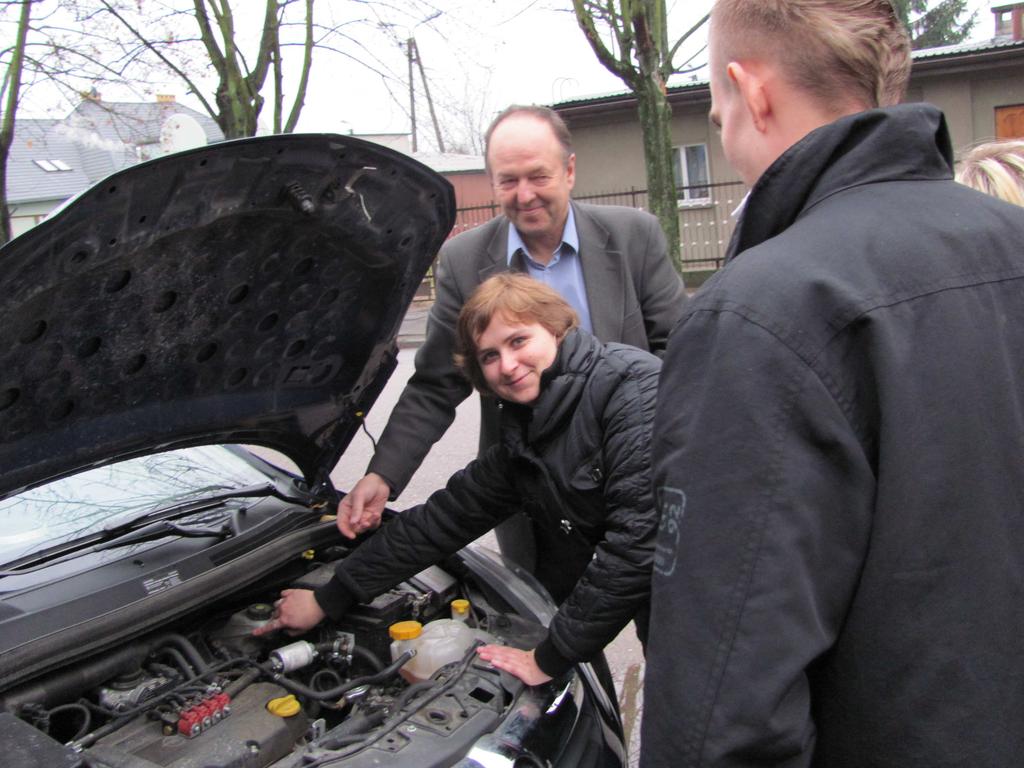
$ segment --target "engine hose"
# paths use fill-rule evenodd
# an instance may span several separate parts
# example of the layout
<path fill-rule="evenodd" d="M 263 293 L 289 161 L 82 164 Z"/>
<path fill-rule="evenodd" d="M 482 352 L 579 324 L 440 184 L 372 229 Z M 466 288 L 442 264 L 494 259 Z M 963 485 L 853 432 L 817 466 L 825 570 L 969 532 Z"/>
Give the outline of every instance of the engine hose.
<path fill-rule="evenodd" d="M 439 681 L 430 679 L 422 681 L 411 685 L 404 690 L 400 695 L 395 698 L 391 711 L 394 714 L 402 711 L 405 707 L 414 697 L 427 690 L 439 685 Z"/>
<path fill-rule="evenodd" d="M 314 674 L 310 680 L 310 685 L 319 690 L 327 688 L 321 684 L 322 679 L 329 678 L 327 685 L 331 685 L 336 686 L 342 684 L 342 678 L 333 669 L 321 669 Z"/>
<path fill-rule="evenodd" d="M 107 715 L 116 718 L 110 722 L 72 742 L 71 746 L 81 750 L 87 748 L 104 736 L 117 730 L 133 720 L 138 715 L 157 707 L 163 702 L 175 695 L 177 691 L 168 691 L 142 703 L 134 708 L 123 712 L 111 712 L 103 710 Z M 204 672 L 182 682 L 178 689 L 184 688 L 209 675 L 241 664 L 255 665 L 256 663 L 247 658 L 241 657 L 226 660 L 215 665 Z"/>
<path fill-rule="evenodd" d="M 380 725 L 385 719 L 385 711 L 377 711 L 369 714 L 350 717 L 325 736 L 316 746 L 326 749 L 332 750 L 363 739 L 365 733 Z"/>
<path fill-rule="evenodd" d="M 353 655 L 358 657 L 367 663 L 377 672 L 381 671 L 384 667 L 383 663 L 376 654 L 369 650 L 360 646 L 355 646 L 352 651 Z"/>
<path fill-rule="evenodd" d="M 167 633 L 139 641 L 113 650 L 103 655 L 75 665 L 43 678 L 8 691 L 0 695 L 0 710 L 16 711 L 19 707 L 29 703 L 50 706 L 64 701 L 77 699 L 91 689 L 117 676 L 125 670 L 140 666 L 151 653 L 166 645 L 173 645 L 183 652 L 197 670 L 203 671 L 207 667 L 191 642 L 179 634 Z"/>
<path fill-rule="evenodd" d="M 338 698 L 350 690 L 359 686 L 376 684 L 384 681 L 395 675 L 401 667 L 416 654 L 411 650 L 403 653 L 392 664 L 373 674 L 352 679 L 342 685 L 323 691 L 318 691 L 292 680 L 277 672 L 269 664 L 261 666 L 274 682 L 293 693 L 312 699 L 320 701 L 326 701 Z"/>
<path fill-rule="evenodd" d="M 395 707 L 389 717 L 375 733 L 357 738 L 339 738 L 336 750 L 343 750 L 348 747 L 347 751 L 337 752 L 319 757 L 309 762 L 304 768 L 318 768 L 353 754 L 366 747 L 378 742 L 392 732 L 411 717 L 413 713 L 403 714 L 400 707 Z M 416 688 L 416 694 L 429 687 L 430 693 L 427 702 L 449 691 L 453 688 L 476 658 L 476 648 L 483 643 L 478 640 L 466 653 L 451 677 L 443 682 L 435 680 L 423 681 L 419 684 L 412 685 L 409 689 Z M 406 698 L 400 706 L 405 706 L 410 699 Z"/>
<path fill-rule="evenodd" d="M 182 635 L 175 633 L 170 633 L 161 638 L 163 644 L 174 646 L 184 653 L 190 663 L 196 672 L 201 673 L 208 671 L 209 667 L 200 654 L 192 642 Z"/>
<path fill-rule="evenodd" d="M 90 710 L 82 704 L 73 703 L 52 709 L 50 713 L 51 717 L 56 712 L 65 708 L 72 709 L 81 713 L 83 720 L 74 738 L 76 739 L 80 738 L 88 732 L 91 726 L 92 720 L 92 716 Z"/>
<path fill-rule="evenodd" d="M 384 667 L 383 663 L 376 654 L 361 646 L 354 646 L 351 650 L 352 656 L 358 657 L 371 666 L 375 672 L 381 671 Z M 334 640 L 315 644 L 316 651 L 321 654 L 330 655 L 335 651 L 336 643 Z"/>
<path fill-rule="evenodd" d="M 239 693 L 259 678 L 262 674 L 262 670 L 255 668 L 245 672 L 235 680 L 231 682 L 224 687 L 224 692 L 233 699 L 237 697 Z"/>
<path fill-rule="evenodd" d="M 161 655 L 165 654 L 171 658 L 176 663 L 178 671 L 186 678 L 194 675 L 198 670 L 193 669 L 189 664 L 184 655 L 176 648 L 168 645 L 157 650 L 153 655 Z"/>

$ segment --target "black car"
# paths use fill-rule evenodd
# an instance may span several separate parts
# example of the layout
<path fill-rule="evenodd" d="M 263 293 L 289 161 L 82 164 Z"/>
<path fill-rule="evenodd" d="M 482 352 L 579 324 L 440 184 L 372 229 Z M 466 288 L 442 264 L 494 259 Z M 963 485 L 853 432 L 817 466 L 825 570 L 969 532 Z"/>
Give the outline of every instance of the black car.
<path fill-rule="evenodd" d="M 410 683 L 401 674 L 409 654 L 392 656 L 390 627 L 401 620 L 451 621 L 453 599 L 468 600 L 473 636 L 531 648 L 555 608 L 533 579 L 486 549 L 471 547 L 349 613 L 339 625 L 328 621 L 303 636 L 253 637 L 281 589 L 321 584 L 355 545 L 339 536 L 332 516 L 340 496 L 328 477 L 395 367 L 400 321 L 455 218 L 450 184 L 406 156 L 349 137 L 294 134 L 229 142 L 159 159 L 114 175 L 0 251 L 0 763 L 18 768 L 291 767 L 330 766 L 617 766 L 625 761 L 618 711 L 587 664 L 545 686 L 531 687 L 477 659 L 472 646 L 427 679 Z M 282 470 L 277 455 L 286 456 L 298 471 Z"/>

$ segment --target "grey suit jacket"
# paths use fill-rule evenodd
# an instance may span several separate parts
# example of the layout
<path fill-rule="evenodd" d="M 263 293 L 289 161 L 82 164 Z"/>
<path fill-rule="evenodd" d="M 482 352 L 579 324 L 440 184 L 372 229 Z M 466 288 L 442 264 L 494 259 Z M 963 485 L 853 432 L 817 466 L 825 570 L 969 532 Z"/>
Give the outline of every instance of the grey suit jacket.
<path fill-rule="evenodd" d="M 494 273 L 507 270 L 508 219 L 503 216 L 451 239 L 442 247 L 435 274 L 436 299 L 428 318 L 425 343 L 417 351 L 413 373 L 390 417 L 367 471 L 379 473 L 391 486 L 393 498 L 400 494 L 435 442 L 441 438 L 454 419 L 456 408 L 472 391 L 469 384 L 455 368 L 452 360 L 456 320 L 463 304 L 476 287 Z M 580 257 L 594 333 L 602 342 L 623 342 L 661 355 L 685 303 L 684 284 L 667 257 L 666 240 L 655 216 L 630 208 L 573 203 Z M 498 437 L 498 409 L 493 398 L 483 397 L 482 401 L 480 450 L 494 444 Z"/>

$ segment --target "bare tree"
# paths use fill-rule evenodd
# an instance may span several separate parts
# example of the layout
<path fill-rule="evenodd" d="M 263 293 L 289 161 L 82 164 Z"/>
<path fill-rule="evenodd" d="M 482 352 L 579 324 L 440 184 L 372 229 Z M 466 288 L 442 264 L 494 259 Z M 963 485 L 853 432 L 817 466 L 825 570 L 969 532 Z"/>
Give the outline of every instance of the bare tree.
<path fill-rule="evenodd" d="M 254 135 L 265 100 L 263 92 L 272 71 L 273 132 L 292 132 L 303 107 L 316 42 L 313 13 L 315 0 L 265 0 L 262 9 L 262 21 L 255 45 L 246 53 L 235 12 L 228 0 L 194 0 L 190 3 L 135 3 L 128 0 L 64 0 L 64 5 L 75 13 L 79 23 L 104 41 L 121 67 L 139 77 L 178 78 L 220 127 L 227 139 Z M 285 118 L 282 46 L 301 45 L 302 53 L 297 84 Z M 294 41 L 283 33 L 295 27 L 302 29 L 301 37 Z M 301 9 L 301 18 L 293 19 L 292 6 Z M 216 78 L 216 85 L 208 87 L 210 73 Z"/>
<path fill-rule="evenodd" d="M 492 70 L 484 69 L 472 81 L 468 79 L 463 83 L 461 95 L 445 93 L 445 113 L 447 119 L 444 128 L 447 144 L 453 152 L 471 155 L 484 155 L 483 137 L 487 127 L 498 110 L 494 105 L 491 90 Z"/>
<path fill-rule="evenodd" d="M 66 7 L 73 10 L 80 26 L 105 39 L 120 67 L 132 72 L 136 81 L 177 79 L 221 128 L 227 138 L 254 135 L 267 100 L 272 106 L 272 132 L 293 132 L 304 107 L 312 66 L 323 54 L 343 59 L 346 67 L 360 66 L 393 83 L 404 81 L 380 44 L 387 41 L 393 18 L 405 20 L 408 26 L 428 22 L 440 14 L 425 0 L 392 4 L 360 0 L 317 5 L 314 0 L 262 0 L 258 22 L 252 22 L 255 0 L 247 0 L 244 10 L 240 0 L 148 0 L 144 5 L 134 0 L 59 0 Z M 348 13 L 338 22 L 334 16 Z"/>
<path fill-rule="evenodd" d="M 707 13 L 670 45 L 665 0 L 572 0 L 577 22 L 602 65 L 620 78 L 636 96 L 643 142 L 650 208 L 660 221 L 668 241 L 670 255 L 678 270 L 682 269 L 679 241 L 678 207 L 673 169 L 671 133 L 671 107 L 667 98 L 667 81 L 671 75 L 692 71 L 698 68 L 689 66 L 692 59 L 679 65 L 673 62 L 683 44 L 707 22 Z"/>

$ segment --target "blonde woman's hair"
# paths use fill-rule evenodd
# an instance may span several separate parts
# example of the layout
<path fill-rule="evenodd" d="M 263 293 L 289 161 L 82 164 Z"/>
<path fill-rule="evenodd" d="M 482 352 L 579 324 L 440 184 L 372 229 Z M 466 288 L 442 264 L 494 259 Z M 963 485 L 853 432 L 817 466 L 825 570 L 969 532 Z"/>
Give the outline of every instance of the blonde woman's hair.
<path fill-rule="evenodd" d="M 980 191 L 1020 206 L 1024 206 L 1024 140 L 1005 140 L 990 142 L 977 146 L 964 155 L 960 162 L 957 177 L 957 181 Z"/>
<path fill-rule="evenodd" d="M 749 57 L 767 57 L 781 66 L 790 82 L 808 94 L 827 111 L 839 113 L 852 103 L 863 109 L 896 105 L 903 99 L 910 74 L 911 50 L 909 35 L 888 0 L 718 0 L 711 11 L 713 34 L 729 60 L 741 61 Z"/>
<path fill-rule="evenodd" d="M 526 323 L 538 323 L 560 341 L 569 330 L 578 326 L 578 315 L 559 293 L 552 288 L 523 274 L 507 272 L 493 276 L 480 284 L 465 303 L 457 319 L 454 361 L 456 366 L 481 394 L 492 394 L 477 361 L 477 340 L 490 324 L 493 318 L 499 315 L 507 321 Z"/>

